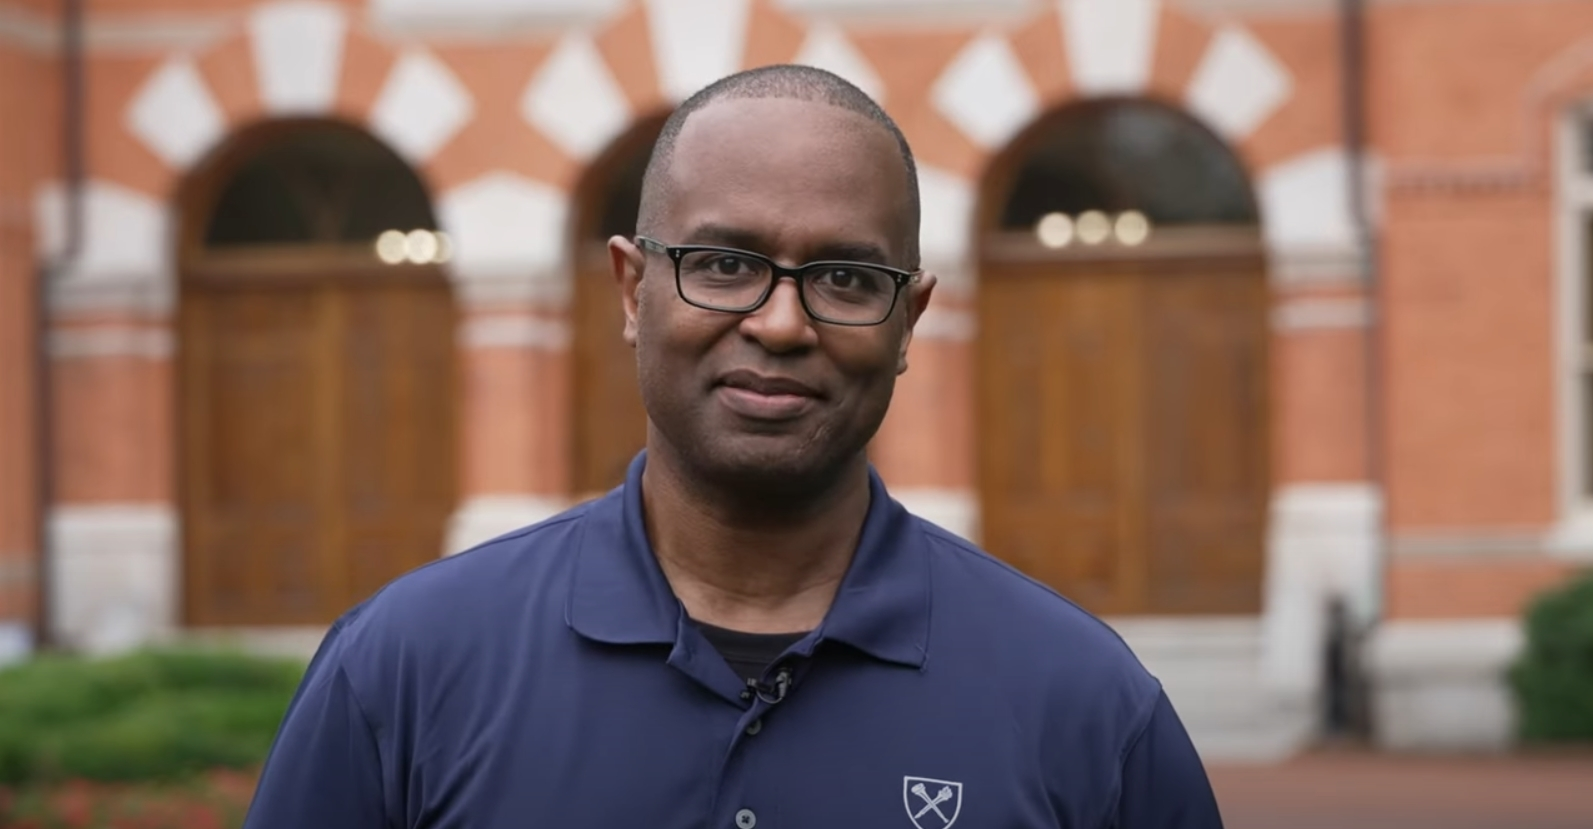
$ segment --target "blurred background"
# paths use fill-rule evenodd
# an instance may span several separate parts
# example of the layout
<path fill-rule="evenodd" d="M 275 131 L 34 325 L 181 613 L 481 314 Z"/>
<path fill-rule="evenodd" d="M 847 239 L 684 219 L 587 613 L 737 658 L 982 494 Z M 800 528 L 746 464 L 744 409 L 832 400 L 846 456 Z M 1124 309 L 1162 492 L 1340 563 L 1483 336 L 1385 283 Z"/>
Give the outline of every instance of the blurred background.
<path fill-rule="evenodd" d="M 691 91 L 743 67 L 798 61 L 836 71 L 875 96 L 901 124 L 921 165 L 924 265 L 941 277 L 872 457 L 898 500 L 1058 589 L 1117 628 L 1167 687 L 1212 771 L 1232 827 L 1593 827 L 1593 531 L 1593 1 L 1573 0 L 0 0 L 0 665 L 0 823 L 83 815 L 160 785 L 173 820 L 234 819 L 296 675 L 333 618 L 399 573 L 554 513 L 618 484 L 646 426 L 603 242 L 633 231 L 641 173 L 663 117 Z"/>

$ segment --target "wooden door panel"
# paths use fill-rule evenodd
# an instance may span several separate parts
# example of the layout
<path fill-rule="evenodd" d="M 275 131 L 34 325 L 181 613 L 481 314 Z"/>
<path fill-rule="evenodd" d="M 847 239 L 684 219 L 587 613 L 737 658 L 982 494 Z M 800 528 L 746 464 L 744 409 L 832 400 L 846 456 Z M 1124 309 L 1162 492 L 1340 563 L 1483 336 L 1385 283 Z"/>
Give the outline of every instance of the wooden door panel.
<path fill-rule="evenodd" d="M 242 625 L 268 623 L 309 624 L 321 622 L 328 592 L 321 577 L 319 562 L 325 551 L 317 520 L 277 521 L 270 524 L 244 518 L 213 524 L 211 549 L 193 552 L 218 560 L 208 581 L 190 584 L 190 591 L 199 604 L 191 618 L 208 625 Z"/>
<path fill-rule="evenodd" d="M 188 458 L 185 490 L 189 559 L 187 594 L 192 615 L 217 623 L 246 620 L 267 604 L 314 613 L 324 595 L 314 564 L 321 553 L 317 413 L 309 388 L 316 382 L 318 367 L 314 344 L 325 319 L 313 290 L 285 289 L 260 293 L 220 291 L 188 300 L 185 359 L 192 380 L 184 409 Z"/>
<path fill-rule="evenodd" d="M 985 517 L 988 528 L 982 543 L 994 555 L 1085 607 L 1108 612 L 1127 606 L 1124 565 L 1126 549 L 1121 540 L 1121 525 L 1114 514 L 1094 520 L 1074 514 L 1064 519 L 1042 505 L 1027 507 L 997 507 Z"/>
<path fill-rule="evenodd" d="M 1172 613 L 1252 613 L 1260 610 L 1268 476 L 1266 410 L 1266 283 L 1259 262 L 1153 277 L 1145 285 L 1151 404 L 1148 409 L 1150 550 L 1149 577 L 1155 606 Z"/>
<path fill-rule="evenodd" d="M 443 548 L 443 532 L 455 502 L 453 312 L 445 284 L 399 284 L 350 292 L 341 351 L 343 377 L 340 434 L 344 466 L 338 506 L 343 517 L 345 555 L 340 576 L 346 585 L 345 602 L 361 601 L 393 578 L 437 558 Z"/>
<path fill-rule="evenodd" d="M 623 340 L 624 318 L 618 287 L 606 257 L 595 251 L 586 254 L 581 267 L 577 269 L 575 297 L 573 449 L 572 488 L 578 498 L 594 497 L 622 483 L 629 463 L 645 445 L 647 420 L 637 382 L 635 351 Z"/>
<path fill-rule="evenodd" d="M 982 506 L 987 531 L 983 540 L 990 551 L 1084 605 L 1106 611 L 1138 602 L 1139 530 L 1133 494 L 1139 477 L 1138 444 L 1123 427 L 1135 420 L 1140 396 L 1132 366 L 1137 360 L 1136 284 L 1104 277 L 1059 278 L 1051 269 L 1030 266 L 984 282 L 981 303 L 981 357 Z"/>
<path fill-rule="evenodd" d="M 217 342 L 205 367 L 212 395 L 206 420 L 216 450 L 206 489 L 210 504 L 220 509 L 262 510 L 267 515 L 274 508 L 300 506 L 313 486 L 316 411 L 303 390 L 316 379 L 315 334 L 322 322 L 314 295 L 303 291 L 284 291 L 257 297 L 223 293 L 211 301 L 209 338 Z"/>
<path fill-rule="evenodd" d="M 1043 352 L 1038 340 L 1046 322 L 1043 309 L 1031 296 L 1038 284 L 1015 275 L 1000 283 L 990 280 L 981 290 L 978 392 L 978 408 L 983 450 L 980 455 L 980 477 L 988 511 L 1009 507 L 1013 498 L 1041 489 L 1043 472 L 1039 453 L 1033 451 L 1032 441 L 1043 431 L 1041 407 L 1034 405 L 1038 380 L 1044 373 Z M 1015 406 L 1014 401 L 1028 401 L 1031 405 Z"/>
<path fill-rule="evenodd" d="M 1259 259 L 1231 261 L 1048 263 L 1003 264 L 981 275 L 978 403 L 983 541 L 988 549 L 1098 614 L 1258 612 L 1259 608 L 1268 481 L 1266 384 L 1267 286 Z"/>
<path fill-rule="evenodd" d="M 1178 509 L 1152 509 L 1149 558 L 1149 605 L 1161 613 L 1198 614 L 1248 614 L 1260 612 L 1262 583 L 1262 538 L 1266 529 L 1248 504 L 1244 508 L 1224 510 L 1198 507 Z"/>

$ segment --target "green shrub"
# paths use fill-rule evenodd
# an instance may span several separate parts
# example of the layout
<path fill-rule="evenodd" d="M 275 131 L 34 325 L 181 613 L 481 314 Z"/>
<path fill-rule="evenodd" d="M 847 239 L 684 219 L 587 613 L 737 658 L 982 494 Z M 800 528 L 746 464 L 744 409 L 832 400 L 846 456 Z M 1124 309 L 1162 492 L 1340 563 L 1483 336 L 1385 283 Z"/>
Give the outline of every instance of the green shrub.
<path fill-rule="evenodd" d="M 1526 618 L 1526 646 L 1510 674 L 1520 716 L 1521 738 L 1531 742 L 1593 742 L 1593 571 L 1537 598 Z"/>
<path fill-rule="evenodd" d="M 254 657 L 230 652 L 150 651 L 107 660 L 46 656 L 0 672 L 0 786 L 19 786 L 73 779 L 104 781 L 170 780 L 218 768 L 245 769 L 261 763 L 305 667 L 301 662 Z"/>

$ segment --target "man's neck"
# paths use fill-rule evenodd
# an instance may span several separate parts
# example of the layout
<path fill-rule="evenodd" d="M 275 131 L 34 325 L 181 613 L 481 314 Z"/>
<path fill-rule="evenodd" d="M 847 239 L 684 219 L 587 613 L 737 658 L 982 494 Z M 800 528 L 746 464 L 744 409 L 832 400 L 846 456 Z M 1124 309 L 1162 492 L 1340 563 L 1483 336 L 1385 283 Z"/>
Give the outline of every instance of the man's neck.
<path fill-rule="evenodd" d="M 720 627 L 747 632 L 781 633 L 811 630 L 822 621 L 851 562 L 870 501 L 866 464 L 844 475 L 833 485 L 805 499 L 783 499 L 780 509 L 769 509 L 767 500 L 756 511 L 736 506 L 735 500 L 715 496 L 712 488 L 688 484 L 666 454 L 651 452 L 643 476 L 642 496 L 649 539 L 666 578 L 692 618 Z"/>

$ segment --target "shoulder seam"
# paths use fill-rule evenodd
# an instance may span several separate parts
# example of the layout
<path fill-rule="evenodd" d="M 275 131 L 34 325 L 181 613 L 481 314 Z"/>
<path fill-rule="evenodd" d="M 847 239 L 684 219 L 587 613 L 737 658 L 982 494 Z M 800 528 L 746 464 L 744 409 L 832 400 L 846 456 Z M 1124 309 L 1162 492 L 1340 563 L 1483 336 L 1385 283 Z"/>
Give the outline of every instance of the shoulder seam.
<path fill-rule="evenodd" d="M 364 726 L 374 739 L 379 729 L 370 716 L 368 707 L 361 699 L 352 677 L 348 673 L 345 665 L 340 659 L 333 667 L 337 675 L 349 696 L 350 701 L 358 713 Z"/>
<path fill-rule="evenodd" d="M 1158 680 L 1155 692 L 1149 694 L 1140 711 L 1136 713 L 1137 725 L 1130 731 L 1130 736 L 1120 751 L 1117 760 L 1117 768 L 1112 790 L 1103 807 L 1103 813 L 1097 825 L 1105 829 L 1112 826 L 1111 818 L 1114 808 L 1122 798 L 1123 775 L 1128 757 L 1145 737 L 1160 701 L 1165 692 Z"/>
<path fill-rule="evenodd" d="M 387 789 L 387 770 L 382 766 L 386 760 L 381 744 L 381 729 L 372 719 L 369 713 L 369 708 L 361 698 L 353 678 L 349 675 L 344 661 L 340 660 L 332 666 L 345 691 L 352 706 L 371 741 L 377 764 L 376 774 L 378 787 L 381 793 L 382 811 L 387 814 L 389 806 L 389 793 Z"/>

